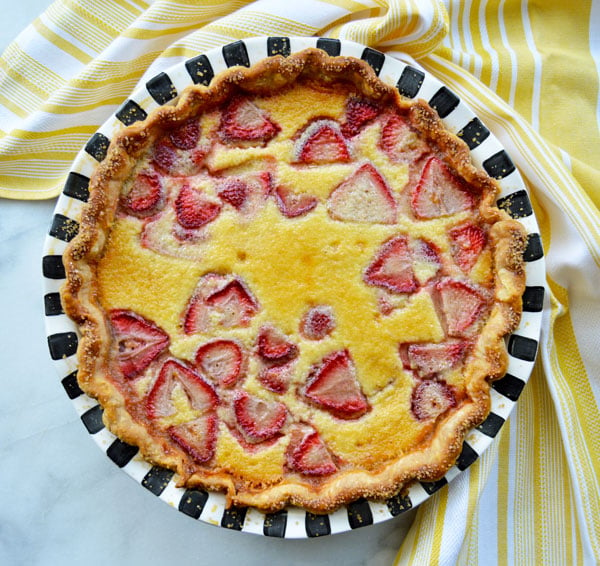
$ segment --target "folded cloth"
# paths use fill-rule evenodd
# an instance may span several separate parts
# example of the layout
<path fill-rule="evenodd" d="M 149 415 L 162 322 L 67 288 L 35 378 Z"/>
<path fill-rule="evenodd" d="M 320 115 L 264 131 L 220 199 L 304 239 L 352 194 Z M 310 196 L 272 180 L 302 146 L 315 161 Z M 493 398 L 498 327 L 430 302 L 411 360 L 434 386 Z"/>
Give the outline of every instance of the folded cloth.
<path fill-rule="evenodd" d="M 111 0 L 57 0 L 10 45 L 0 59 L 0 197 L 38 200 L 57 196 L 75 154 L 97 128 L 139 84 L 177 62 L 231 41 L 259 35 L 316 35 L 354 40 L 420 65 L 459 94 L 503 144 L 526 181 L 540 226 L 547 259 L 547 290 L 538 363 L 513 413 L 483 457 L 421 506 L 397 556 L 397 564 L 567 564 L 600 563 L 600 343 L 595 325 L 600 319 L 600 154 L 599 43 L 593 32 L 600 22 L 600 0 L 584 0 L 568 4 L 560 0 L 535 3 L 524 0 L 386 0 L 303 0 L 302 4 L 272 0 L 115 2 Z"/>

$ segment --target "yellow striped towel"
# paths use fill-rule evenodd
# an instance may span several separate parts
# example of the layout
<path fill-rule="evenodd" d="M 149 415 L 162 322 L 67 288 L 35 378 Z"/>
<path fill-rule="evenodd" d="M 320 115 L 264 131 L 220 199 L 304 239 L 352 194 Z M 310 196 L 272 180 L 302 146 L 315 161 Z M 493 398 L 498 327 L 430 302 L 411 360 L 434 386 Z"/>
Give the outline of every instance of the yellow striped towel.
<path fill-rule="evenodd" d="M 270 0 L 176 0 L 58 0 L 14 41 L 0 58 L 0 197 L 42 200 L 57 195 L 76 152 L 136 86 L 167 67 L 218 45 L 257 35 L 316 35 L 355 40 L 395 56 L 410 57 L 460 95 L 500 140 L 520 170 L 530 191 L 547 255 L 547 298 L 538 362 L 517 407 L 490 448 L 474 465 L 421 506 L 397 556 L 397 564 L 599 564 L 600 560 L 600 334 L 596 328 L 600 317 L 600 132 L 599 64 L 600 0 L 547 0 L 540 2 L 517 0 L 305 0 L 299 3 Z"/>

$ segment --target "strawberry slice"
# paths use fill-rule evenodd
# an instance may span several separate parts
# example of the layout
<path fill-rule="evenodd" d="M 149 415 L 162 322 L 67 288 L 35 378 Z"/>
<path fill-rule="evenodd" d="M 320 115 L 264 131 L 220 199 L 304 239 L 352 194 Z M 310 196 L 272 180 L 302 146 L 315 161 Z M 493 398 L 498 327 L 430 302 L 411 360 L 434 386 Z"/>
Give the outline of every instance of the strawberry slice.
<path fill-rule="evenodd" d="M 265 143 L 271 139 L 280 131 L 280 127 L 270 119 L 268 115 L 251 101 L 247 99 L 237 98 L 230 103 L 224 112 L 222 116 L 220 128 L 220 134 L 222 141 L 226 143 L 247 142 L 253 143 L 256 142 Z"/>
<path fill-rule="evenodd" d="M 241 347 L 237 343 L 230 340 L 216 340 L 202 345 L 197 351 L 195 357 L 196 367 L 213 381 L 225 387 L 229 387 L 235 384 L 241 376 L 242 372 L 244 359 Z"/>
<path fill-rule="evenodd" d="M 246 201 L 249 193 L 249 189 L 248 184 L 243 180 L 235 177 L 225 179 L 220 183 L 217 192 L 219 197 L 225 202 L 229 204 L 237 210 L 241 209 Z"/>
<path fill-rule="evenodd" d="M 362 222 L 388 224 L 395 224 L 397 212 L 397 204 L 385 180 L 369 162 L 359 167 L 356 171 L 333 190 L 329 197 L 327 205 L 330 216 L 337 220 L 353 222 Z"/>
<path fill-rule="evenodd" d="M 264 359 L 268 361 L 281 361 L 288 360 L 297 356 L 298 350 L 297 346 L 288 340 L 287 336 L 277 329 L 272 326 L 263 326 L 260 330 L 257 342 L 259 355 Z"/>
<path fill-rule="evenodd" d="M 192 421 L 178 425 L 170 426 L 167 431 L 172 440 L 196 462 L 202 464 L 207 462 L 213 458 L 216 449 L 218 420 L 214 413 L 210 413 Z"/>
<path fill-rule="evenodd" d="M 279 402 L 273 402 L 251 395 L 245 391 L 236 391 L 233 400 L 233 407 L 238 426 L 247 441 L 251 443 L 257 443 L 271 439 L 280 434 L 281 430 L 285 423 L 287 418 L 287 410 L 285 405 Z"/>
<path fill-rule="evenodd" d="M 143 170 L 137 174 L 132 183 L 129 191 L 121 200 L 122 204 L 127 211 L 131 214 L 138 217 L 146 217 L 154 214 L 161 208 L 165 201 L 164 194 L 164 190 L 161 178 L 155 171 L 149 170 Z"/>
<path fill-rule="evenodd" d="M 463 361 L 470 345 L 468 341 L 449 341 L 444 343 L 400 344 L 400 353 L 405 369 L 414 370 L 422 377 L 429 377 L 433 375 L 453 368 Z"/>
<path fill-rule="evenodd" d="M 163 173 L 168 175 L 172 174 L 175 165 L 177 160 L 177 152 L 168 138 L 160 138 L 155 144 L 152 151 L 151 162 L 157 169 Z"/>
<path fill-rule="evenodd" d="M 463 272 L 468 273 L 472 269 L 484 248 L 487 242 L 486 234 L 482 228 L 476 225 L 470 223 L 465 225 L 456 227 L 449 232 L 451 247 L 451 251 L 455 261 Z"/>
<path fill-rule="evenodd" d="M 257 377 L 259 381 L 266 389 L 279 394 L 283 394 L 288 390 L 292 375 L 292 362 L 286 362 L 288 363 L 279 364 L 265 365 L 259 372 Z"/>
<path fill-rule="evenodd" d="M 190 120 L 169 134 L 169 138 L 172 144 L 177 148 L 183 150 L 189 150 L 194 148 L 198 143 L 200 135 L 200 129 L 199 122 L 195 120 Z"/>
<path fill-rule="evenodd" d="M 212 385 L 191 369 L 178 361 L 172 359 L 165 362 L 146 400 L 146 414 L 149 419 L 155 419 L 173 415 L 176 411 L 171 399 L 174 388 L 179 385 L 184 391 L 192 407 L 203 414 L 214 410 L 218 403 L 218 397 Z"/>
<path fill-rule="evenodd" d="M 463 181 L 454 175 L 442 161 L 436 157 L 431 157 L 426 163 L 418 183 L 413 190 L 411 198 L 411 205 L 414 215 L 420 219 L 428 219 L 451 215 L 463 211 L 472 209 L 475 204 L 474 196 L 467 188 Z"/>
<path fill-rule="evenodd" d="M 356 371 L 348 350 L 339 350 L 324 357 L 320 364 L 313 368 L 309 375 L 304 393 L 307 398 L 319 407 L 328 411 L 336 417 L 344 419 L 355 419 L 366 413 L 370 408 L 369 404 L 361 390 L 356 375 Z"/>
<path fill-rule="evenodd" d="M 222 289 L 209 296 L 206 300 L 206 304 L 213 309 L 214 314 L 218 315 L 218 325 L 224 327 L 248 326 L 252 317 L 258 312 L 258 305 L 256 301 L 242 283 L 239 279 L 234 279 Z"/>
<path fill-rule="evenodd" d="M 297 429 L 293 431 L 290 442 L 286 454 L 287 463 L 290 468 L 304 475 L 311 476 L 323 476 L 332 474 L 338 469 L 329 451 L 317 431 L 311 428 L 307 430 Z"/>
<path fill-rule="evenodd" d="M 414 390 L 411 399 L 411 409 L 413 414 L 417 420 L 422 421 L 436 418 L 444 413 L 449 409 L 456 406 L 457 403 L 456 398 L 451 388 L 443 381 L 431 380 L 427 380 L 419 383 Z"/>
<path fill-rule="evenodd" d="M 221 204 L 212 200 L 202 193 L 196 190 L 186 183 L 181 189 L 175 201 L 175 209 L 177 221 L 183 228 L 190 229 L 197 229 L 214 220 L 219 214 L 221 210 Z"/>
<path fill-rule="evenodd" d="M 339 162 L 346 162 L 350 160 L 350 155 L 348 147 L 337 122 L 330 120 L 316 120 L 307 126 L 297 140 L 295 145 L 294 152 L 297 162 L 308 164 L 319 164 Z"/>
<path fill-rule="evenodd" d="M 126 378 L 131 378 L 140 374 L 169 346 L 170 340 L 167 334 L 153 323 L 131 311 L 120 309 L 110 311 L 109 317 L 118 351 L 117 358 L 119 369 Z"/>
<path fill-rule="evenodd" d="M 391 114 L 383 126 L 380 142 L 380 146 L 392 161 L 406 163 L 414 163 L 431 151 L 427 145 L 411 128 L 405 119 L 396 114 Z"/>
<path fill-rule="evenodd" d="M 296 193 L 283 186 L 279 186 L 275 191 L 276 204 L 283 215 L 289 218 L 297 217 L 305 214 L 314 209 L 318 205 L 318 200 L 315 196 L 305 193 Z"/>
<path fill-rule="evenodd" d="M 468 336 L 473 329 L 476 322 L 481 318 L 486 306 L 486 299 L 484 295 L 480 290 L 465 282 L 453 279 L 445 278 L 434 285 L 438 295 L 438 300 L 444 317 L 447 333 L 451 336 L 461 337 Z"/>
<path fill-rule="evenodd" d="M 300 332 L 303 337 L 310 340 L 320 340 L 332 333 L 336 326 L 333 310 L 330 306 L 324 305 L 318 305 L 308 310 L 301 319 L 300 328 Z"/>
<path fill-rule="evenodd" d="M 406 236 L 402 235 L 385 242 L 378 253 L 375 259 L 369 266 L 365 272 L 364 276 L 364 280 L 367 284 L 382 287 L 396 293 L 409 293 L 415 291 L 418 286 L 413 269 L 413 256 Z"/>
<path fill-rule="evenodd" d="M 346 111 L 345 122 L 341 125 L 341 130 L 344 136 L 349 138 L 358 134 L 362 129 L 366 125 L 379 115 L 380 109 L 369 101 L 353 96 L 348 98 L 346 105 Z"/>

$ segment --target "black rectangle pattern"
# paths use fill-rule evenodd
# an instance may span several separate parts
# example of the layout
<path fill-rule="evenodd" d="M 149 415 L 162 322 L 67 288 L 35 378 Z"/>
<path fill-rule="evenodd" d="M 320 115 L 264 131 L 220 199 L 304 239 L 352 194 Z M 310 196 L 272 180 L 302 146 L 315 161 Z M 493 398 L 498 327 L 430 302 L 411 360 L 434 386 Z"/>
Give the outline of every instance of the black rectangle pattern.
<path fill-rule="evenodd" d="M 477 430 L 490 437 L 495 437 L 504 423 L 505 419 L 496 414 L 491 412 L 485 420 L 485 421 L 478 426 Z"/>
<path fill-rule="evenodd" d="M 441 87 L 433 96 L 429 101 L 430 106 L 436 110 L 440 118 L 444 118 L 450 114 L 458 105 L 460 102 L 460 98 L 446 87 Z"/>
<path fill-rule="evenodd" d="M 305 516 L 305 529 L 308 537 L 312 538 L 322 536 L 329 535 L 331 531 L 329 516 L 307 512 Z"/>
<path fill-rule="evenodd" d="M 525 385 L 525 382 L 518 378 L 510 374 L 506 374 L 503 378 L 497 380 L 492 383 L 492 387 L 499 393 L 514 402 L 517 401 Z"/>
<path fill-rule="evenodd" d="M 48 336 L 48 344 L 51 357 L 54 360 L 60 360 L 71 356 L 76 353 L 78 345 L 78 339 L 76 333 L 72 332 L 65 332 L 63 333 L 58 333 Z"/>
<path fill-rule="evenodd" d="M 371 66 L 377 76 L 380 72 L 385 60 L 385 55 L 379 51 L 371 48 L 370 47 L 366 47 L 361 55 L 361 59 L 367 62 Z"/>
<path fill-rule="evenodd" d="M 250 61 L 245 43 L 241 40 L 223 46 L 222 51 L 224 59 L 228 67 L 236 66 L 236 65 L 248 67 L 250 66 Z"/>
<path fill-rule="evenodd" d="M 466 469 L 476 461 L 479 455 L 466 441 L 464 441 L 461 453 L 458 458 L 456 464 L 457 468 L 462 471 Z"/>
<path fill-rule="evenodd" d="M 146 87 L 151 96 L 157 103 L 162 105 L 165 104 L 176 97 L 178 93 L 176 88 L 167 74 L 163 72 L 161 72 L 146 83 Z"/>
<path fill-rule="evenodd" d="M 514 334 L 509 337 L 508 350 L 509 354 L 516 358 L 526 361 L 533 362 L 536 356 L 538 343 L 536 340 L 518 335 Z"/>
<path fill-rule="evenodd" d="M 247 511 L 247 507 L 239 507 L 233 506 L 225 510 L 221 520 L 221 526 L 228 529 L 234 530 L 241 531 L 243 527 Z"/>
<path fill-rule="evenodd" d="M 464 140 L 471 151 L 478 146 L 490 136 L 490 132 L 478 118 L 474 118 L 456 135 Z"/>
<path fill-rule="evenodd" d="M 529 196 L 525 190 L 520 190 L 497 200 L 497 206 L 509 214 L 514 219 L 523 218 L 532 215 L 533 211 Z"/>
<path fill-rule="evenodd" d="M 524 261 L 529 262 L 535 261 L 541 259 L 543 256 L 543 249 L 540 234 L 535 233 L 530 235 L 529 233 L 526 248 L 523 255 Z"/>
<path fill-rule="evenodd" d="M 170 470 L 157 466 L 153 466 L 143 479 L 141 485 L 157 496 L 161 494 L 167 486 L 174 474 L 174 472 Z"/>
<path fill-rule="evenodd" d="M 50 235 L 62 241 L 69 242 L 76 236 L 79 230 L 79 225 L 77 221 L 69 218 L 61 214 L 58 213 L 54 215 L 49 232 Z"/>
<path fill-rule="evenodd" d="M 195 519 L 199 518 L 208 499 L 208 493 L 202 490 L 190 489 L 185 492 L 179 503 L 178 507 L 179 511 Z"/>
<path fill-rule="evenodd" d="M 77 371 L 74 371 L 62 379 L 61 383 L 62 383 L 64 389 L 70 399 L 74 399 L 84 394 L 79 385 L 77 379 Z"/>
<path fill-rule="evenodd" d="M 263 534 L 266 536 L 284 538 L 287 524 L 287 512 L 285 509 L 278 512 L 267 514 L 265 517 L 263 525 Z"/>
<path fill-rule="evenodd" d="M 63 264 L 61 255 L 48 255 L 43 257 L 42 262 L 42 272 L 44 277 L 55 280 L 65 279 L 66 277 L 65 269 Z"/>
<path fill-rule="evenodd" d="M 88 432 L 91 434 L 95 434 L 104 428 L 104 424 L 102 418 L 103 414 L 103 410 L 101 405 L 96 405 L 81 415 L 81 419 Z"/>
<path fill-rule="evenodd" d="M 523 310 L 527 312 L 541 312 L 543 309 L 544 295 L 545 291 L 543 286 L 527 286 L 522 298 L 523 304 Z"/>
<path fill-rule="evenodd" d="M 354 529 L 373 524 L 373 518 L 370 506 L 367 500 L 363 499 L 360 499 L 347 505 L 348 520 L 351 528 Z"/>
<path fill-rule="evenodd" d="M 400 94 L 408 98 L 414 98 L 418 93 L 423 83 L 425 76 L 423 72 L 411 66 L 406 66 L 403 70 L 401 75 L 396 85 L 396 87 Z"/>
<path fill-rule="evenodd" d="M 194 84 L 201 84 L 207 87 L 214 77 L 214 72 L 210 61 L 206 55 L 202 54 L 186 61 L 185 66 Z"/>
<path fill-rule="evenodd" d="M 144 120 L 147 116 L 147 112 L 134 101 L 129 98 L 114 115 L 125 125 L 130 125 L 138 121 Z"/>
<path fill-rule="evenodd" d="M 483 161 L 482 166 L 490 176 L 496 179 L 501 179 L 509 175 L 516 170 L 512 161 L 504 149 L 495 154 Z"/>
<path fill-rule="evenodd" d="M 430 495 L 436 492 L 443 487 L 449 483 L 445 477 L 433 482 L 420 482 L 425 491 Z"/>
<path fill-rule="evenodd" d="M 76 172 L 70 172 L 67 177 L 63 190 L 63 194 L 72 198 L 87 202 L 89 195 L 89 183 L 90 179 L 88 177 Z"/>
<path fill-rule="evenodd" d="M 139 451 L 138 447 L 124 442 L 117 438 L 109 447 L 107 451 L 107 455 L 117 466 L 121 468 L 128 464 Z"/>
<path fill-rule="evenodd" d="M 398 494 L 386 500 L 387 507 L 393 517 L 401 514 L 407 511 L 413 507 L 412 502 L 409 496 L 405 495 Z"/>
<path fill-rule="evenodd" d="M 44 294 L 44 298 L 45 316 L 54 316 L 59 315 L 64 313 L 61 302 L 60 295 L 58 292 Z"/>
<path fill-rule="evenodd" d="M 326 38 L 320 38 L 317 42 L 316 47 L 326 52 L 331 56 L 338 56 L 341 51 L 341 44 L 340 40 L 336 39 Z"/>
<path fill-rule="evenodd" d="M 99 162 L 103 160 L 106 156 L 107 151 L 110 144 L 110 140 L 103 134 L 97 131 L 90 139 L 87 143 L 84 149 L 90 155 Z"/>
<path fill-rule="evenodd" d="M 281 55 L 285 57 L 289 56 L 291 52 L 290 39 L 287 37 L 268 37 L 267 42 L 267 47 L 268 55 L 271 56 Z"/>

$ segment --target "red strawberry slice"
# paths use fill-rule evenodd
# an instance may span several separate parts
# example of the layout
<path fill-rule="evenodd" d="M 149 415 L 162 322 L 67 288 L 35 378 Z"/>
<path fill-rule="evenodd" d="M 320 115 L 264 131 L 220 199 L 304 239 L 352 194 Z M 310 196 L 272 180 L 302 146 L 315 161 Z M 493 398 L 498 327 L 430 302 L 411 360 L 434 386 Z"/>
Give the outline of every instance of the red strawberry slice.
<path fill-rule="evenodd" d="M 477 261 L 487 242 L 486 234 L 482 228 L 471 223 L 454 228 L 449 232 L 452 254 L 457 265 L 466 273 L 470 272 Z"/>
<path fill-rule="evenodd" d="M 241 179 L 233 177 L 235 178 L 227 178 L 220 183 L 217 191 L 220 198 L 225 202 L 229 204 L 239 211 L 242 208 L 249 194 L 249 188 L 247 183 Z"/>
<path fill-rule="evenodd" d="M 323 476 L 332 474 L 338 469 L 327 447 L 315 429 L 310 429 L 306 431 L 294 430 L 286 455 L 288 466 L 292 469 L 304 475 L 313 476 Z"/>
<path fill-rule="evenodd" d="M 380 109 L 369 101 L 355 97 L 351 97 L 347 100 L 346 107 L 346 112 L 345 121 L 342 125 L 341 130 L 344 136 L 348 137 L 352 137 L 358 134 L 364 126 L 378 116 Z"/>
<path fill-rule="evenodd" d="M 218 325 L 224 327 L 248 326 L 252 317 L 258 312 L 258 305 L 256 301 L 242 283 L 238 279 L 234 279 L 222 289 L 209 296 L 206 300 L 206 304 L 213 309 L 213 312 L 218 315 Z"/>
<path fill-rule="evenodd" d="M 307 398 L 319 407 L 328 411 L 338 418 L 351 419 L 360 417 L 370 409 L 369 403 L 362 392 L 356 376 L 356 371 L 348 350 L 340 350 L 327 355 L 318 366 L 314 367 L 309 376 L 304 393 Z"/>
<path fill-rule="evenodd" d="M 170 341 L 169 336 L 152 322 L 131 311 L 118 309 L 110 312 L 109 319 L 113 330 L 118 351 L 117 358 L 119 369 L 126 378 L 131 378 L 143 372 L 162 352 L 168 348 Z"/>
<path fill-rule="evenodd" d="M 318 120 L 313 122 L 302 132 L 297 141 L 294 150 L 297 162 L 309 164 L 318 164 L 340 162 L 346 162 L 350 160 L 350 155 L 348 147 L 337 123 L 332 120 Z"/>
<path fill-rule="evenodd" d="M 430 219 L 450 215 L 473 208 L 475 204 L 474 196 L 467 188 L 463 181 L 456 177 L 444 163 L 436 157 L 431 157 L 426 163 L 419 181 L 412 193 L 411 202 L 412 211 L 418 219 Z"/>
<path fill-rule="evenodd" d="M 392 114 L 387 120 L 383 128 L 380 142 L 380 146 L 392 161 L 407 163 L 413 163 L 417 161 L 431 150 L 427 145 L 411 128 L 406 120 L 396 114 Z"/>
<path fill-rule="evenodd" d="M 314 209 L 318 203 L 318 199 L 312 195 L 305 193 L 296 193 L 287 188 L 288 187 L 279 186 L 275 191 L 276 204 L 283 215 L 289 218 L 297 217 L 305 214 Z"/>
<path fill-rule="evenodd" d="M 260 142 L 265 143 L 274 137 L 279 132 L 280 127 L 270 119 L 268 115 L 251 101 L 247 99 L 238 98 L 232 101 L 223 114 L 220 127 L 220 132 L 221 138 L 225 143 L 246 142 Z"/>
<path fill-rule="evenodd" d="M 330 195 L 327 203 L 330 216 L 337 220 L 353 222 L 362 222 L 388 224 L 395 224 L 397 212 L 397 204 L 387 183 L 377 170 L 371 164 L 367 163 L 358 168 L 355 172 L 334 189 Z"/>
<path fill-rule="evenodd" d="M 138 217 L 146 217 L 155 213 L 161 208 L 164 201 L 164 190 L 161 178 L 157 173 L 151 170 L 142 170 L 135 178 L 128 193 L 121 201 L 124 207 L 129 213 Z"/>
<path fill-rule="evenodd" d="M 279 394 L 283 394 L 288 390 L 292 375 L 292 362 L 288 362 L 283 364 L 265 365 L 260 371 L 257 377 L 259 381 L 266 389 Z"/>
<path fill-rule="evenodd" d="M 414 370 L 422 377 L 428 377 L 433 375 L 453 368 L 463 361 L 469 347 L 469 342 L 463 341 L 450 341 L 442 343 L 402 344 L 400 347 L 401 356 L 405 369 Z"/>
<path fill-rule="evenodd" d="M 413 256 L 406 236 L 400 235 L 384 243 L 375 259 L 369 266 L 365 272 L 364 276 L 364 280 L 367 284 L 382 287 L 396 293 L 410 293 L 416 290 L 418 286 L 413 269 Z"/>
<path fill-rule="evenodd" d="M 212 413 L 189 422 L 169 427 L 167 431 L 172 440 L 196 462 L 201 464 L 210 461 L 215 453 L 217 438 L 217 427 L 218 423 L 216 415 Z"/>
<path fill-rule="evenodd" d="M 180 362 L 172 359 L 165 362 L 146 400 L 146 414 L 149 419 L 153 419 L 170 416 L 176 412 L 171 399 L 174 388 L 178 385 L 182 387 L 185 392 L 192 407 L 203 414 L 214 410 L 218 403 L 218 398 L 214 388 L 194 371 Z"/>
<path fill-rule="evenodd" d="M 271 439 L 279 434 L 287 419 L 287 410 L 285 405 L 279 402 L 271 402 L 249 394 L 245 391 L 237 391 L 234 396 L 233 401 L 233 407 L 238 426 L 247 441 L 251 443 L 256 443 Z"/>
<path fill-rule="evenodd" d="M 177 158 L 177 153 L 175 149 L 168 138 L 162 138 L 156 142 L 153 148 L 151 160 L 152 164 L 161 172 L 167 174 L 172 174 Z"/>
<path fill-rule="evenodd" d="M 225 387 L 229 387 L 235 384 L 241 376 L 242 372 L 244 359 L 241 347 L 237 343 L 230 340 L 216 340 L 202 345 L 197 351 L 195 357 L 195 362 L 198 369 L 213 381 Z"/>
<path fill-rule="evenodd" d="M 221 204 L 212 200 L 186 183 L 181 189 L 175 201 L 175 209 L 177 221 L 183 228 L 190 229 L 197 229 L 214 220 L 219 214 L 221 210 Z"/>
<path fill-rule="evenodd" d="M 300 332 L 303 337 L 310 340 L 320 340 L 332 333 L 336 326 L 333 310 L 330 306 L 324 305 L 318 305 L 310 309 L 306 312 L 301 320 L 300 327 Z"/>
<path fill-rule="evenodd" d="M 172 144 L 177 148 L 183 150 L 189 150 L 194 148 L 198 143 L 200 135 L 200 127 L 198 121 L 191 120 L 170 133 L 169 138 Z"/>
<path fill-rule="evenodd" d="M 266 360 L 271 361 L 279 361 L 288 360 L 296 356 L 298 352 L 297 346 L 289 341 L 286 335 L 277 329 L 271 326 L 263 326 L 260 330 L 257 342 L 259 355 Z"/>
<path fill-rule="evenodd" d="M 435 286 L 438 296 L 438 300 L 444 317 L 447 333 L 451 336 L 461 337 L 468 336 L 473 329 L 476 322 L 481 318 L 486 306 L 486 299 L 482 292 L 469 284 L 462 281 L 446 278 L 438 282 Z"/>
<path fill-rule="evenodd" d="M 416 419 L 422 421 L 436 418 L 457 404 L 456 398 L 451 388 L 443 381 L 427 380 L 419 383 L 414 390 L 411 399 L 411 409 Z"/>

